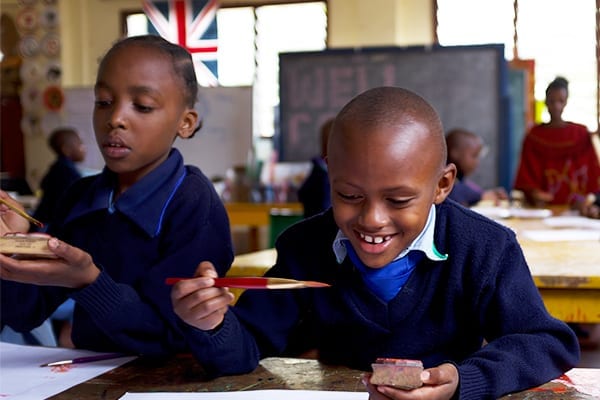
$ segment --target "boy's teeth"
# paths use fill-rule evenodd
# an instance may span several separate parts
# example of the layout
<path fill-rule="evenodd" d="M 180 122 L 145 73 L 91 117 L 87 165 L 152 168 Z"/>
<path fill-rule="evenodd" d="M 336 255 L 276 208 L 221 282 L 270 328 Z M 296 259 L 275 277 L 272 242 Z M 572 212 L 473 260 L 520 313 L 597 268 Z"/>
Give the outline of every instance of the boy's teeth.
<path fill-rule="evenodd" d="M 375 236 L 375 237 L 368 235 L 363 234 L 361 233 L 360 235 L 366 242 L 371 243 L 379 244 L 383 242 L 384 240 L 384 238 L 379 236 Z"/>

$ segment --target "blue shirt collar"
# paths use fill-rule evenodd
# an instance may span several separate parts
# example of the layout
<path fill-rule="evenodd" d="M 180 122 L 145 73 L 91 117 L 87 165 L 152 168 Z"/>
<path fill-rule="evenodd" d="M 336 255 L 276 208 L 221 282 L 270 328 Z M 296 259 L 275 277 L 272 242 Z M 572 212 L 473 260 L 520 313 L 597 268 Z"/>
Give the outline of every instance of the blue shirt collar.
<path fill-rule="evenodd" d="M 445 261 L 449 255 L 440 253 L 435 246 L 434 237 L 436 214 L 435 205 L 432 204 L 425 227 L 415 240 L 394 259 L 394 261 L 406 256 L 410 251 L 415 250 L 422 251 L 431 261 Z M 347 250 L 343 242 L 349 240 L 342 232 L 339 229 L 333 243 L 333 250 L 336 256 L 337 262 L 341 264 L 347 255 Z"/>
<path fill-rule="evenodd" d="M 119 212 L 127 217 L 142 229 L 151 237 L 157 236 L 160 232 L 165 211 L 176 191 L 183 181 L 186 171 L 181 154 L 177 149 L 173 148 L 165 161 L 121 194 L 116 202 L 112 202 L 113 193 L 117 184 L 117 177 L 115 173 L 105 168 L 88 190 L 74 206 L 65 220 L 65 224 L 92 212 L 106 209 L 108 213 Z"/>

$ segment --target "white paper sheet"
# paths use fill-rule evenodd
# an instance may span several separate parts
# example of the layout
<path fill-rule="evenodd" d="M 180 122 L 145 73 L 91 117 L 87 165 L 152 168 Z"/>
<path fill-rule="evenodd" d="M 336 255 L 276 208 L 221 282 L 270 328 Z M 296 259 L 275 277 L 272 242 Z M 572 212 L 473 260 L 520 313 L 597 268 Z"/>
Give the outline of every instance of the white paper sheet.
<path fill-rule="evenodd" d="M 578 241 L 600 241 L 600 231 L 584 229 L 542 229 L 540 230 L 525 230 L 521 232 L 521 236 L 530 240 L 542 242 Z"/>
<path fill-rule="evenodd" d="M 597 398 L 600 398 L 600 369 L 594 368 L 574 368 L 565 374 L 567 378 L 561 377 L 553 381 L 564 384 L 566 386 L 574 388 L 578 391 Z"/>
<path fill-rule="evenodd" d="M 59 393 L 69 388 L 113 369 L 137 357 L 127 357 L 59 367 L 40 367 L 41 364 L 87 356 L 101 354 L 92 351 L 36 346 L 30 346 L 18 345 L 4 342 L 0 342 L 0 398 L 13 400 L 22 399 L 42 399 Z"/>
<path fill-rule="evenodd" d="M 548 209 L 532 209 L 511 207 L 511 208 L 496 206 L 476 206 L 471 206 L 471 210 L 495 220 L 510 218 L 533 219 L 544 219 L 552 216 L 552 211 Z"/>
<path fill-rule="evenodd" d="M 368 392 L 321 391 L 301 390 L 251 390 L 249 391 L 227 392 L 202 392 L 192 393 L 188 392 L 174 393 L 127 393 L 119 399 L 122 400 L 224 400 L 254 400 L 258 399 L 263 400 L 368 400 Z"/>
<path fill-rule="evenodd" d="M 600 231 L 600 220 L 588 218 L 580 216 L 560 216 L 552 217 L 544 219 L 544 224 L 550 227 L 555 228 L 580 228 L 596 230 Z"/>

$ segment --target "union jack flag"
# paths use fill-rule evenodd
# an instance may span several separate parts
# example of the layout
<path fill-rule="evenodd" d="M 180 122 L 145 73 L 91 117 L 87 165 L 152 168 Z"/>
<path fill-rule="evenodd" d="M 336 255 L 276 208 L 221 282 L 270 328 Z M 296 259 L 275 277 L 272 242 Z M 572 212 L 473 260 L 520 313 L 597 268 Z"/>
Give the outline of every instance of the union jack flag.
<path fill-rule="evenodd" d="M 143 9 L 151 24 L 148 32 L 157 34 L 169 41 L 185 48 L 191 53 L 194 63 L 199 84 L 203 86 L 218 86 L 217 69 L 217 25 L 216 14 L 218 6 L 218 0 L 143 0 Z"/>

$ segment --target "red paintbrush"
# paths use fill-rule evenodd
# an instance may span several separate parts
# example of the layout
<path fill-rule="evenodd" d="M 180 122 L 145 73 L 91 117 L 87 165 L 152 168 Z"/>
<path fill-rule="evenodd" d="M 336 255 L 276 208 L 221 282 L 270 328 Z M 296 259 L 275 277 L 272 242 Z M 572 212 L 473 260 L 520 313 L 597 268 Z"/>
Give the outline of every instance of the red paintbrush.
<path fill-rule="evenodd" d="M 261 277 L 226 277 L 222 278 L 213 278 L 215 282 L 215 287 L 225 287 L 247 289 L 288 289 L 311 288 L 317 288 L 330 287 L 330 285 L 325 283 L 313 281 L 303 281 L 283 278 Z M 168 285 L 172 285 L 182 280 L 191 279 L 189 278 L 167 278 L 165 282 Z"/>

